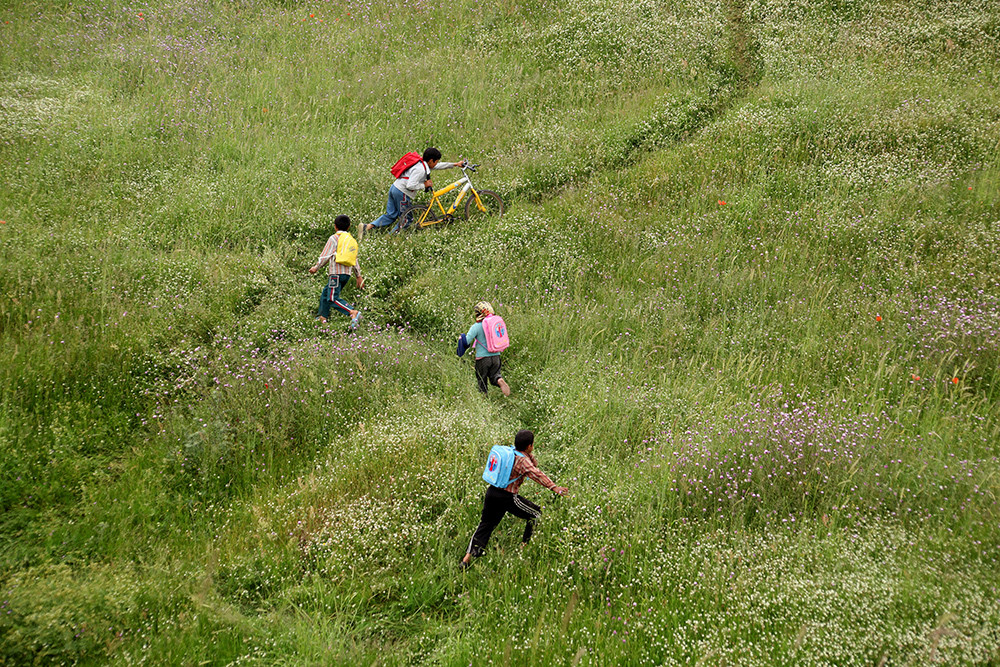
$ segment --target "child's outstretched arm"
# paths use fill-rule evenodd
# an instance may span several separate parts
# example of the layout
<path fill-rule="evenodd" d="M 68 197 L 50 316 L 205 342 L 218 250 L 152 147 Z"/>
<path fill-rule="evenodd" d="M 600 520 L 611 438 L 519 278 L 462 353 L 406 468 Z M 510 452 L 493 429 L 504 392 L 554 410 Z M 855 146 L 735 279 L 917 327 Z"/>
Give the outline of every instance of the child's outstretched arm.
<path fill-rule="evenodd" d="M 328 240 L 315 265 L 309 269 L 310 273 L 314 274 L 321 268 L 328 263 L 335 254 L 337 245 L 336 240 L 336 235 L 332 235 Z"/>
<path fill-rule="evenodd" d="M 458 162 L 440 162 L 431 169 L 434 170 L 440 170 L 451 169 L 456 167 L 463 166 L 467 161 L 467 160 L 460 158 Z"/>

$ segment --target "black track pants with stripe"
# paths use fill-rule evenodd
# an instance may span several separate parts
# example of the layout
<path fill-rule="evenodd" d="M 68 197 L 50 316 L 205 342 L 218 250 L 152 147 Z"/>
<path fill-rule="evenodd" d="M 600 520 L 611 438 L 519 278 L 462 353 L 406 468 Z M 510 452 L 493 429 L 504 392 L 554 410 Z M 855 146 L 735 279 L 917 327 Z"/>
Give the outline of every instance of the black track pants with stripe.
<path fill-rule="evenodd" d="M 470 542 L 468 552 L 477 558 L 482 555 L 493 532 L 507 512 L 527 521 L 522 538 L 523 543 L 528 543 L 533 532 L 535 520 L 541 516 L 541 507 L 518 495 L 496 487 L 489 486 L 485 494 L 481 520 Z"/>

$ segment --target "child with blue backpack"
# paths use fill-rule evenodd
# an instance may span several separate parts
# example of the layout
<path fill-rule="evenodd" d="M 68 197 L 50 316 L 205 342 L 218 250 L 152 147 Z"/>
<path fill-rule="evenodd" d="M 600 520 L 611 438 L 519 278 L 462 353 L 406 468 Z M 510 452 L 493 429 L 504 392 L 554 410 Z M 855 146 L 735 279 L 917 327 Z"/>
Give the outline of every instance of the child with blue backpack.
<path fill-rule="evenodd" d="M 456 352 L 461 358 L 470 347 L 475 347 L 475 371 L 480 393 L 487 394 L 489 384 L 499 387 L 504 396 L 509 396 L 512 390 L 502 377 L 500 353 L 510 345 L 506 327 L 502 318 L 496 316 L 492 305 L 488 302 L 480 301 L 474 307 L 475 322 L 467 333 L 460 336 Z"/>
<path fill-rule="evenodd" d="M 515 435 L 513 448 L 495 445 L 491 450 L 483 476 L 490 484 L 486 490 L 480 523 L 470 541 L 467 551 L 460 564 L 460 568 L 464 570 L 471 566 L 472 558 L 482 556 L 493 532 L 506 513 L 510 513 L 527 521 L 522 538 L 522 547 L 528 543 L 533 532 L 535 520 L 541 516 L 541 507 L 519 495 L 518 491 L 525 477 L 530 478 L 561 496 L 567 493 L 569 489 L 557 485 L 537 467 L 537 461 L 533 455 L 534 433 L 529 430 L 521 430 Z"/>

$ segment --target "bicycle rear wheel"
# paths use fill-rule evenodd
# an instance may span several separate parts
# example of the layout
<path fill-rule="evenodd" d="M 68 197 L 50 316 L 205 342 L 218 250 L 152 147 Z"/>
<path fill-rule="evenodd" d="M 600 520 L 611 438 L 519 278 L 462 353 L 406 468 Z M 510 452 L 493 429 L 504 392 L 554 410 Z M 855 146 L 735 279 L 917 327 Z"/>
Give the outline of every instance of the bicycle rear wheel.
<path fill-rule="evenodd" d="M 413 233 L 423 229 L 419 221 L 423 220 L 423 227 L 427 226 L 439 220 L 440 217 L 435 210 L 431 209 L 425 204 L 417 204 L 409 207 L 403 215 L 403 220 L 401 226 L 401 230 L 409 233 Z"/>
<path fill-rule="evenodd" d="M 488 217 L 494 217 L 498 218 L 502 216 L 505 210 L 504 204 L 500 196 L 496 192 L 489 190 L 477 190 L 479 198 L 486 210 L 485 212 L 479 210 L 477 205 L 475 196 L 470 193 L 465 206 L 465 216 L 467 220 L 471 216 L 478 214 Z"/>

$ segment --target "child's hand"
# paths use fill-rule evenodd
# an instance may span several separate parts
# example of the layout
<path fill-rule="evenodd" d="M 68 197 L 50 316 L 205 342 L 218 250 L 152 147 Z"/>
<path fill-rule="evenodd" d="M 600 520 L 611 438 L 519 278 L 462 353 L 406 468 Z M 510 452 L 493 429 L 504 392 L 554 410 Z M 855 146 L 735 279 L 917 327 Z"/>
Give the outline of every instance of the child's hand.
<path fill-rule="evenodd" d="M 315 274 L 317 271 L 317 267 L 315 266 L 313 266 L 309 268 L 308 271 L 310 274 Z"/>
<path fill-rule="evenodd" d="M 562 487 L 557 486 L 553 490 L 557 495 L 562 496 L 566 495 L 568 492 L 568 488 L 566 487 Z"/>
<path fill-rule="evenodd" d="M 359 289 L 363 289 L 364 287 L 365 282 L 365 278 L 362 276 L 357 278 L 357 288 Z"/>

